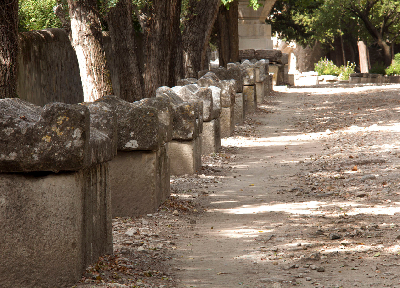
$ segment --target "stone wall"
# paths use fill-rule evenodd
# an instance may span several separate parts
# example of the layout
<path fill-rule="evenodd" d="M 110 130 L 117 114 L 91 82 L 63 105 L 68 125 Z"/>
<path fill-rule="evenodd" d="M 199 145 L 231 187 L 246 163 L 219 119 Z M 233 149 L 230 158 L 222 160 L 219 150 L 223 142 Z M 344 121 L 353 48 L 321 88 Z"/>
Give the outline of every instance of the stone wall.
<path fill-rule="evenodd" d="M 39 31 L 24 32 L 20 34 L 19 42 L 20 48 L 18 56 L 18 76 L 17 91 L 20 99 L 25 100 L 33 104 L 43 106 L 48 103 L 55 102 L 61 102 L 69 104 L 73 104 L 80 103 L 84 101 L 83 93 L 77 57 L 68 37 L 68 35 L 64 29 L 53 28 Z M 113 89 L 114 95 L 120 96 L 120 83 L 116 69 L 114 58 L 112 52 L 111 39 L 109 33 L 105 32 L 103 34 L 104 46 L 112 80 Z"/>
<path fill-rule="evenodd" d="M 17 92 L 20 98 L 34 104 L 42 106 L 51 102 L 60 102 L 72 104 L 83 102 L 83 91 L 79 73 L 79 68 L 77 58 L 66 33 L 63 29 L 47 29 L 47 30 L 27 32 L 21 33 L 19 40 L 20 49 L 18 57 L 18 75 Z"/>

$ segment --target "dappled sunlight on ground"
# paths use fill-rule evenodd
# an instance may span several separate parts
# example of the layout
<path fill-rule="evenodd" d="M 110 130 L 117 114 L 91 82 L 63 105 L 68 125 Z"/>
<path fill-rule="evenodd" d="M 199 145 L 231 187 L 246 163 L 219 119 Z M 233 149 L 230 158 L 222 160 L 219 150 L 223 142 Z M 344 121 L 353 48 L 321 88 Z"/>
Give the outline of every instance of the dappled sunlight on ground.
<path fill-rule="evenodd" d="M 381 91 L 396 90 L 400 89 L 400 84 L 389 84 L 381 85 L 373 84 L 353 85 L 340 85 L 335 88 L 329 87 L 294 87 L 290 88 L 280 89 L 279 93 L 301 93 L 318 94 L 322 95 L 331 94 L 356 93 L 362 92 L 377 91 Z"/>
<path fill-rule="evenodd" d="M 324 211 L 323 208 L 330 207 L 338 208 L 340 210 L 335 213 L 329 212 L 329 217 L 338 217 L 345 214 L 349 216 L 359 214 L 382 215 L 393 215 L 396 213 L 400 213 L 400 202 L 389 203 L 386 205 L 376 205 L 372 206 L 354 202 L 337 202 L 329 203 L 331 202 L 308 201 L 309 202 L 289 203 L 285 203 L 250 205 L 244 205 L 241 207 L 226 209 L 213 209 L 208 212 L 220 212 L 228 214 L 253 214 L 273 212 L 283 212 L 289 214 L 300 215 L 325 215 L 327 211 Z"/>

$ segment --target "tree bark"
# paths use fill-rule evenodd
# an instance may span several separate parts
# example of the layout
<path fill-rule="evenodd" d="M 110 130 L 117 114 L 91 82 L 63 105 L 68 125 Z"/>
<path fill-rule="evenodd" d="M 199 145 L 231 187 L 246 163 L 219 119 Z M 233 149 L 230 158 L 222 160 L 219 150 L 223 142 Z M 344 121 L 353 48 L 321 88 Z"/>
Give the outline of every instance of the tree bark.
<path fill-rule="evenodd" d="M 235 2 L 230 3 L 229 10 L 223 5 L 220 6 L 215 26 L 216 26 L 218 35 L 219 65 L 226 68 L 228 63 L 237 62 L 239 58 L 239 46 L 238 23 L 238 0 L 233 1 Z"/>
<path fill-rule="evenodd" d="M 197 78 L 197 73 L 205 67 L 206 54 L 212 29 L 216 19 L 220 3 L 220 0 L 189 0 L 189 7 L 188 16 L 184 23 L 184 28 L 182 37 L 183 41 L 185 78 L 193 77 Z"/>
<path fill-rule="evenodd" d="M 111 38 L 112 48 L 116 72 L 118 75 L 120 87 L 119 97 L 129 102 L 133 102 L 143 98 L 143 88 L 142 90 L 143 80 L 139 68 L 137 58 L 135 52 L 135 47 L 134 32 L 132 22 L 132 4 L 131 0 L 119 0 L 115 7 L 111 8 L 108 14 L 108 24 Z"/>
<path fill-rule="evenodd" d="M 180 20 L 181 12 L 182 0 L 172 0 L 172 3 L 170 7 L 171 22 L 170 25 L 170 41 L 171 45 L 170 49 L 169 66 L 169 73 L 168 86 L 171 87 L 175 86 L 178 80 L 184 78 L 183 59 L 183 48 L 182 37 L 180 27 Z"/>
<path fill-rule="evenodd" d="M 390 66 L 392 61 L 392 57 L 391 48 L 389 44 L 385 41 L 382 39 L 378 39 L 377 45 L 378 44 L 382 49 L 383 56 L 384 58 L 384 62 L 386 66 Z"/>
<path fill-rule="evenodd" d="M 4 0 L 0 5 L 0 99 L 17 97 L 17 65 L 18 43 L 18 0 Z"/>
<path fill-rule="evenodd" d="M 179 21 L 180 14 L 181 0 L 153 0 L 143 11 L 146 16 L 146 20 L 141 23 L 144 31 L 146 61 L 144 75 L 145 98 L 155 97 L 155 92 L 158 87 L 166 85 L 174 86 L 176 82 L 176 78 L 179 74 L 182 66 L 179 62 L 181 58 Z"/>
<path fill-rule="evenodd" d="M 112 94 L 112 90 L 111 77 L 107 65 L 103 43 L 101 26 L 99 16 L 96 7 L 97 3 L 96 0 L 68 0 L 69 14 L 71 21 L 71 26 L 72 44 L 76 52 L 80 70 L 80 74 L 83 87 L 85 102 L 92 102 L 108 94 Z"/>

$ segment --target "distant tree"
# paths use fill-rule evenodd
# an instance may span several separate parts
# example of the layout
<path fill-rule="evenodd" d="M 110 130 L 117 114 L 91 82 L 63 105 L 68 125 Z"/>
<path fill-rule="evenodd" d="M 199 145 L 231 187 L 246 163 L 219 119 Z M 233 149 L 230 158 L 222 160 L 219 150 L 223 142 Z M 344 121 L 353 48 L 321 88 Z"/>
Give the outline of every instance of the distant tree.
<path fill-rule="evenodd" d="M 315 42 L 315 35 L 316 37 L 315 27 L 311 25 L 314 17 L 314 11 L 320 8 L 324 0 L 311 1 L 307 0 L 277 0 L 272 8 L 270 16 L 267 18 L 266 22 L 272 26 L 272 30 L 278 32 L 281 39 L 288 41 L 295 41 L 300 44 L 305 45 Z"/>
<path fill-rule="evenodd" d="M 4 0 L 0 2 L 0 99 L 17 97 L 16 82 L 17 84 L 17 64 L 18 42 L 18 0 Z"/>
<path fill-rule="evenodd" d="M 317 40 L 323 43 L 330 43 L 337 36 L 346 33 L 351 35 L 370 44 L 376 43 L 382 50 L 382 54 L 385 60 L 386 65 L 390 64 L 392 55 L 391 54 L 390 45 L 400 41 L 400 1 L 390 0 L 319 0 L 315 1 L 305 0 L 278 0 L 275 5 L 267 22 L 271 24 L 273 30 L 278 32 L 284 40 L 295 40 L 302 45 L 314 42 Z"/>

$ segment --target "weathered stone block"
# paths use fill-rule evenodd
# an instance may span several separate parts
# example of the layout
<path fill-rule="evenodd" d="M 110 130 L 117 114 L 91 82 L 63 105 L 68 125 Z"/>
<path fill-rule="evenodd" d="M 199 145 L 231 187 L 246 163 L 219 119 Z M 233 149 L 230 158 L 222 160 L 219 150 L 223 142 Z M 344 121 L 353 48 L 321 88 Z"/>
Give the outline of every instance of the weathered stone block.
<path fill-rule="evenodd" d="M 55 172 L 66 170 L 78 170 L 85 166 L 90 165 L 89 149 L 90 127 L 90 120 L 89 111 L 86 107 L 79 105 L 71 105 L 59 103 L 52 103 L 47 105 L 43 108 L 28 103 L 18 99 L 2 99 L 0 102 L 0 109 L 2 112 L 0 116 L 0 172 L 54 171 Z"/>
<path fill-rule="evenodd" d="M 221 80 L 235 80 L 236 82 L 235 90 L 239 93 L 242 92 L 243 80 L 242 74 L 241 70 L 239 66 L 233 63 L 229 63 L 228 66 L 228 70 L 223 67 L 219 67 L 214 69 L 208 70 L 203 70 L 198 72 L 198 75 L 199 79 L 209 72 L 211 72 L 215 73 L 217 77 Z"/>
<path fill-rule="evenodd" d="M 249 85 L 254 85 L 255 83 L 255 77 L 256 77 L 255 73 L 255 69 L 254 64 L 247 60 L 245 60 L 240 66 L 240 67 L 242 71 L 243 80 L 243 84 L 248 86 Z"/>
<path fill-rule="evenodd" d="M 235 80 L 221 80 L 217 77 L 215 73 L 212 72 L 208 72 L 202 77 L 197 82 L 199 86 L 205 87 L 216 86 L 220 88 L 221 90 L 221 106 L 224 107 L 229 107 L 233 106 L 235 99 L 236 84 Z"/>
<path fill-rule="evenodd" d="M 234 107 L 223 107 L 221 111 L 220 123 L 221 129 L 221 138 L 227 137 L 231 136 L 234 130 L 234 120 L 235 122 L 234 115 Z"/>
<path fill-rule="evenodd" d="M 118 142 L 117 146 L 120 151 L 151 150 L 157 150 L 160 146 L 163 140 L 162 135 L 159 131 L 160 124 L 157 109 L 146 105 L 142 105 L 138 102 L 131 103 L 123 100 L 115 96 L 104 96 L 95 102 L 105 102 L 112 106 L 118 118 Z"/>
<path fill-rule="evenodd" d="M 220 119 L 213 119 L 212 121 L 204 123 L 202 137 L 202 146 L 201 144 L 202 149 L 202 153 L 203 155 L 207 155 L 213 153 L 217 153 L 221 147 L 221 138 Z"/>
<path fill-rule="evenodd" d="M 236 89 L 235 90 L 236 84 L 235 80 L 222 80 L 220 81 L 221 95 L 221 106 L 224 107 L 231 107 L 234 105 L 235 101 Z"/>
<path fill-rule="evenodd" d="M 240 125 L 244 124 L 243 123 L 245 114 L 244 113 L 244 104 L 243 93 L 237 93 L 236 96 L 234 108 L 234 120 L 235 124 Z"/>
<path fill-rule="evenodd" d="M 256 96 L 256 103 L 259 104 L 263 103 L 264 101 L 264 90 L 265 92 L 264 86 L 264 82 L 256 82 L 255 88 Z"/>
<path fill-rule="evenodd" d="M 256 74 L 256 77 L 255 82 L 263 82 L 269 73 L 269 62 L 270 61 L 262 59 L 264 60 L 260 60 L 255 63 L 255 67 L 259 69 L 258 70 Z"/>
<path fill-rule="evenodd" d="M 281 50 L 267 49 L 265 50 L 256 50 L 254 59 L 255 58 L 258 60 L 265 59 L 270 61 L 271 62 L 276 62 L 280 63 L 281 61 L 282 56 L 282 52 Z"/>
<path fill-rule="evenodd" d="M 289 63 L 289 54 L 287 53 L 282 53 L 282 55 L 280 63 L 286 65 Z"/>
<path fill-rule="evenodd" d="M 168 143 L 160 146 L 160 150 L 154 151 L 135 151 L 127 152 L 119 151 L 117 157 L 110 162 L 110 183 L 112 194 L 112 217 L 135 217 L 149 213 L 155 212 L 159 206 L 170 194 L 170 177 L 169 160 L 167 152 Z"/>
<path fill-rule="evenodd" d="M 213 114 L 213 99 L 211 90 L 203 87 L 199 87 L 196 83 L 183 86 L 177 86 L 172 88 L 183 101 L 191 101 L 195 100 L 203 102 L 203 121 L 207 122 L 211 121 Z"/>
<path fill-rule="evenodd" d="M 0 247 L 2 254 L 0 261 L 0 279 L 1 287 L 69 287 L 78 281 L 87 265 L 92 264 L 102 255 L 112 253 L 112 234 L 109 186 L 105 179 L 108 179 L 108 164 L 100 164 L 77 172 L 53 173 L 8 173 L 0 174 L 0 242 Z"/>
<path fill-rule="evenodd" d="M 243 95 L 244 95 L 245 105 L 244 104 L 245 110 L 245 114 L 254 113 L 256 108 L 256 104 L 257 104 L 255 97 L 255 86 L 253 85 L 251 86 L 244 86 Z"/>
<path fill-rule="evenodd" d="M 270 63 L 269 67 L 269 71 L 273 73 L 274 73 L 273 78 L 274 85 L 283 85 L 284 83 L 284 65 L 280 64 L 275 64 L 271 65 Z"/>
<path fill-rule="evenodd" d="M 86 102 L 81 104 L 89 108 L 90 114 L 90 148 L 89 146 L 91 161 L 92 164 L 97 164 L 109 161 L 116 157 L 117 152 L 118 130 L 117 117 L 110 104 L 99 102 L 92 103 Z"/>
<path fill-rule="evenodd" d="M 156 92 L 157 97 L 163 96 L 169 98 L 173 106 L 173 127 L 172 138 L 176 140 L 189 140 L 193 139 L 197 137 L 201 134 L 203 127 L 203 103 L 200 101 L 183 101 L 171 88 L 167 87 L 159 87 Z"/>
<path fill-rule="evenodd" d="M 197 79 L 195 78 L 187 78 L 183 79 L 179 79 L 177 82 L 177 86 L 183 86 L 191 84 L 195 84 L 197 81 Z"/>
<path fill-rule="evenodd" d="M 168 151 L 168 155 L 170 160 L 170 167 L 171 175 L 177 175 L 194 174 L 199 172 L 201 168 L 201 162 L 202 146 L 201 148 L 202 141 L 200 136 L 195 139 L 187 141 L 176 141 L 174 140 L 169 143 Z"/>
<path fill-rule="evenodd" d="M 229 65 L 228 63 L 228 67 L 227 71 L 226 76 L 223 80 L 227 80 L 232 79 L 236 81 L 236 92 L 238 93 L 242 93 L 243 91 L 243 77 L 242 72 L 239 66 L 237 65 Z"/>
<path fill-rule="evenodd" d="M 200 86 L 205 87 L 214 86 L 218 86 L 220 80 L 216 75 L 215 73 L 209 71 L 197 81 L 197 84 Z"/>
<path fill-rule="evenodd" d="M 221 89 L 215 86 L 211 86 L 207 88 L 210 89 L 212 93 L 213 101 L 213 110 L 212 119 L 217 119 L 220 117 L 221 111 Z"/>
<path fill-rule="evenodd" d="M 160 96 L 155 98 L 146 98 L 139 101 L 140 105 L 152 107 L 157 109 L 158 113 L 158 118 L 160 127 L 159 132 L 162 137 L 162 143 L 168 142 L 172 140 L 173 128 L 173 107 L 171 101 L 168 97 L 164 96 Z"/>
<path fill-rule="evenodd" d="M 271 78 L 272 79 L 271 75 L 267 75 L 263 85 L 264 87 L 264 99 L 265 99 L 269 96 L 271 95 L 273 89 L 272 88 L 272 82 Z"/>
<path fill-rule="evenodd" d="M 256 54 L 254 53 L 257 52 L 253 49 L 247 49 L 243 50 L 239 50 L 239 59 L 241 60 L 252 59 L 256 58 Z"/>

